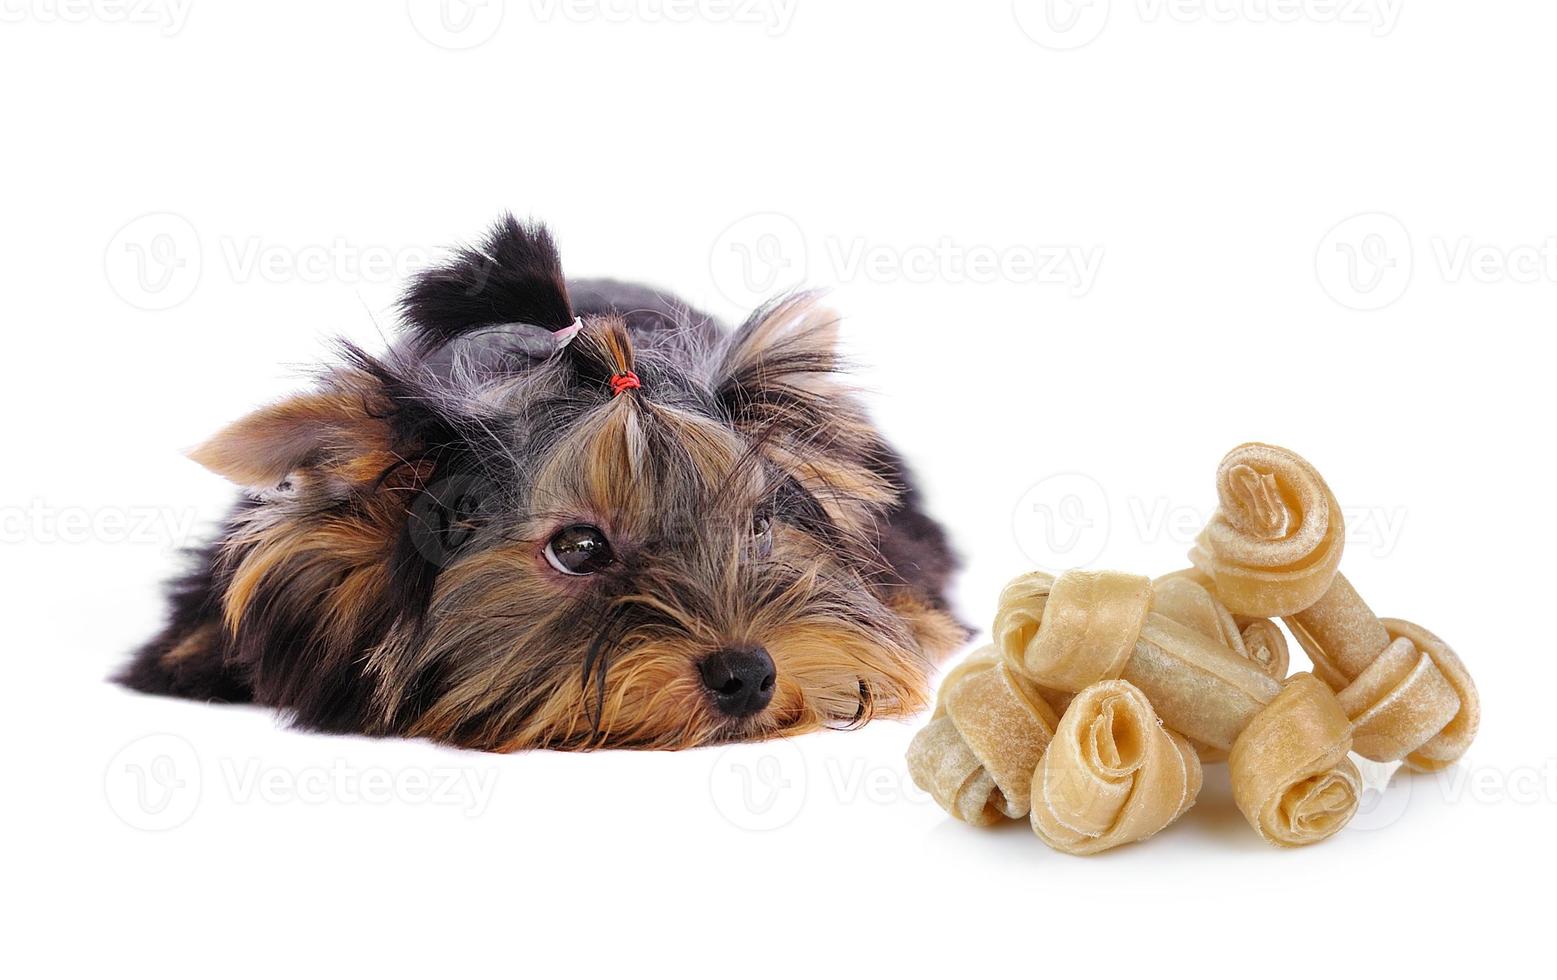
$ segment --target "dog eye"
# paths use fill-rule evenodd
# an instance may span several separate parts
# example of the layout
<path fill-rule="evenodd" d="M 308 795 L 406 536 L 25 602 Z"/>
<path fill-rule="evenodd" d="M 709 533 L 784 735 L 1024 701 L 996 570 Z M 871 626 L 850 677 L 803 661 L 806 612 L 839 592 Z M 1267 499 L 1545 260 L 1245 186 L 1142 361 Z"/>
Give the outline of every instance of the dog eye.
<path fill-rule="evenodd" d="M 758 554 L 762 557 L 768 557 L 772 550 L 773 536 L 772 518 L 766 515 L 758 515 L 754 518 L 753 527 L 753 532 L 757 545 Z"/>
<path fill-rule="evenodd" d="M 580 524 L 570 526 L 558 532 L 548 543 L 545 550 L 545 555 L 550 564 L 561 573 L 573 576 L 583 576 L 597 573 L 604 570 L 615 562 L 615 555 L 605 534 L 596 526 Z"/>
<path fill-rule="evenodd" d="M 461 493 L 447 508 L 442 509 L 439 515 L 438 530 L 446 547 L 451 551 L 459 549 L 474 535 L 475 530 L 474 517 L 481 512 L 481 500 L 473 493 Z"/>

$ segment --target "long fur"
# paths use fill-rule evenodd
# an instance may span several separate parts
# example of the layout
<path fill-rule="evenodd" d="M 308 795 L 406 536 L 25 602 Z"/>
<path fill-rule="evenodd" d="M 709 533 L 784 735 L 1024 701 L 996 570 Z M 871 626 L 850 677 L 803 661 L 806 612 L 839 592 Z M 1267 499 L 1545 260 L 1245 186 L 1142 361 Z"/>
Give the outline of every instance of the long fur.
<path fill-rule="evenodd" d="M 670 296 L 612 281 L 567 282 L 546 229 L 504 217 L 482 243 L 416 279 L 405 298 L 406 332 L 379 356 L 345 344 L 315 388 L 233 423 L 193 455 L 246 490 L 217 539 L 194 557 L 194 571 L 174 586 L 169 627 L 136 653 L 117 680 L 142 692 L 273 705 L 306 729 L 419 737 L 488 750 L 622 746 L 676 748 L 740 738 L 761 738 L 915 712 L 924 705 L 933 666 L 966 638 L 943 599 L 955 563 L 939 526 L 921 511 L 902 460 L 882 439 L 840 376 L 834 317 L 811 294 L 779 298 L 732 332 Z M 732 645 L 768 651 L 778 675 L 771 703 L 752 717 L 724 717 L 698 679 L 701 658 Z M 552 534 L 578 522 L 601 527 L 619 558 L 609 569 L 583 579 L 560 575 L 542 556 Z M 583 329 L 559 351 L 552 335 L 579 317 Z M 610 379 L 630 371 L 643 385 L 613 396 Z"/>

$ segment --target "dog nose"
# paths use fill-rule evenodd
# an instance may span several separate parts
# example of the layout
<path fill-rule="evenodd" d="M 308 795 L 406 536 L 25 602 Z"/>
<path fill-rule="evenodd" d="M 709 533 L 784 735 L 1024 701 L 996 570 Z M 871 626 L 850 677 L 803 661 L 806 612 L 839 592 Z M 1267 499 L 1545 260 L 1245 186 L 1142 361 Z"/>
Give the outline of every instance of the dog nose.
<path fill-rule="evenodd" d="M 775 685 L 776 675 L 774 664 L 767 652 L 759 647 L 721 650 L 706 657 L 699 666 L 702 680 L 720 711 L 729 716 L 739 718 L 753 715 L 763 710 L 771 701 Z"/>

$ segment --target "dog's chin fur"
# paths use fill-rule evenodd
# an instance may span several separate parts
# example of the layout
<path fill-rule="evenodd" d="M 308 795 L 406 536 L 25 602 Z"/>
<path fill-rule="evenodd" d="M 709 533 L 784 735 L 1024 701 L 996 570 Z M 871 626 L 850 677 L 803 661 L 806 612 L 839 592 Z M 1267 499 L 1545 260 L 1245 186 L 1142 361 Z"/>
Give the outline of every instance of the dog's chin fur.
<path fill-rule="evenodd" d="M 566 284 L 549 235 L 505 218 L 482 245 L 419 277 L 404 303 L 408 329 L 386 355 L 348 347 L 312 390 L 240 419 L 192 455 L 247 491 L 228 523 L 173 595 L 172 623 L 134 656 L 118 679 L 137 690 L 212 700 L 268 703 L 309 729 L 431 739 L 486 750 L 686 747 L 862 724 L 923 709 L 935 665 L 967 638 L 943 600 L 954 563 L 940 528 L 922 513 L 905 468 L 840 379 L 833 316 L 805 294 L 777 300 L 732 332 L 661 293 L 603 280 Z M 723 714 L 699 674 L 704 658 L 734 647 L 765 650 L 775 670 L 771 701 L 747 718 Z M 582 576 L 564 575 L 546 559 L 548 544 L 564 527 L 597 527 L 613 556 Z M 560 349 L 552 336 L 578 317 L 583 329 Z M 631 372 L 642 387 L 613 390 Z"/>

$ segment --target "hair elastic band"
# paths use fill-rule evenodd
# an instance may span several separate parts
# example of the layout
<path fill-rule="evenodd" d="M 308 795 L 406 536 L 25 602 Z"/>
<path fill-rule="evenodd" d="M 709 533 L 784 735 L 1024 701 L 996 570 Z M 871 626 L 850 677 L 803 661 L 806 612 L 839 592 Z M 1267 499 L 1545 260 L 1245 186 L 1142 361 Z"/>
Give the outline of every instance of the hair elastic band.
<path fill-rule="evenodd" d="M 625 391 L 631 389 L 641 389 L 641 382 L 636 373 L 629 371 L 624 373 L 611 375 L 610 384 L 613 397 L 619 396 Z"/>
<path fill-rule="evenodd" d="M 556 344 L 556 349 L 560 350 L 569 344 L 583 328 L 583 323 L 581 317 L 575 317 L 569 326 L 553 332 L 552 336 Z"/>

